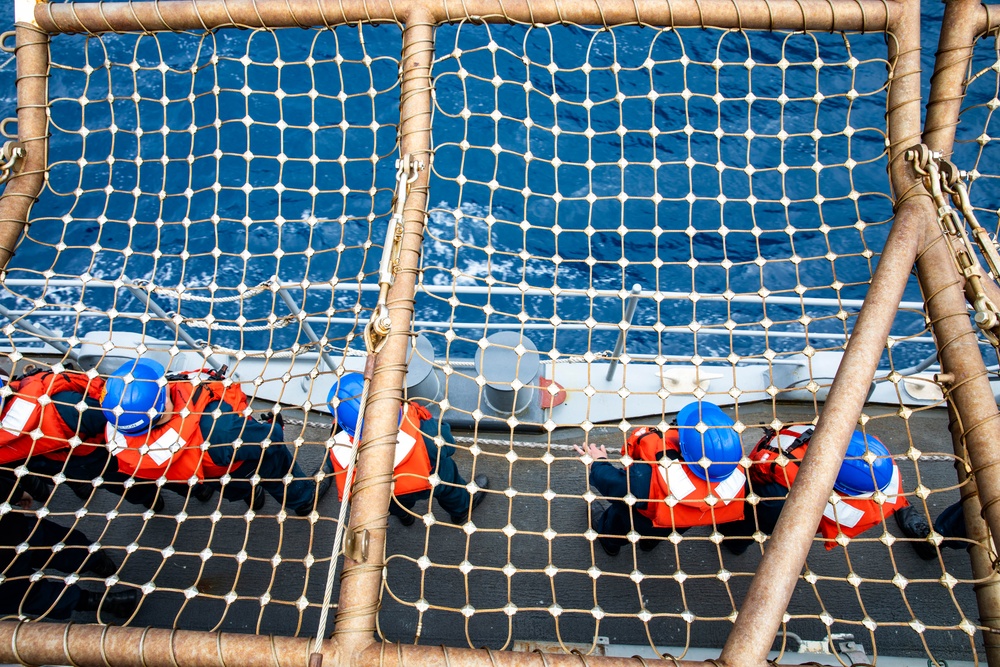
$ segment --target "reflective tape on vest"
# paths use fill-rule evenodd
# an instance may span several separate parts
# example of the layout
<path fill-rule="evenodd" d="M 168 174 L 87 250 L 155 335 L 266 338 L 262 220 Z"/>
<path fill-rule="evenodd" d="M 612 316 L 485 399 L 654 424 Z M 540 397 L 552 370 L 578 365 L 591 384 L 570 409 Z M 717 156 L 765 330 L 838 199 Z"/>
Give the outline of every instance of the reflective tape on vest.
<path fill-rule="evenodd" d="M 23 434 L 24 430 L 36 407 L 36 403 L 20 398 L 15 398 L 12 402 L 0 425 L 4 430 L 16 435 Z"/>
<path fill-rule="evenodd" d="M 394 469 L 409 456 L 417 442 L 413 435 L 400 429 L 398 433 L 395 449 Z"/>
<path fill-rule="evenodd" d="M 346 431 L 340 431 L 333 437 L 333 444 L 332 453 L 342 468 L 346 469 L 349 464 L 352 450 L 354 445 L 351 437 L 347 435 Z M 395 449 L 393 468 L 397 467 L 410 455 L 417 442 L 413 435 L 401 430 L 398 433 Z"/>
<path fill-rule="evenodd" d="M 354 446 L 351 437 L 344 431 L 338 431 L 333 438 L 333 443 L 332 453 L 342 468 L 346 469 L 350 463 L 351 453 Z"/>
<path fill-rule="evenodd" d="M 671 495 L 677 500 L 683 500 L 696 490 L 694 483 L 690 480 L 683 464 L 675 460 L 670 462 L 665 468 L 661 465 L 659 469 L 660 474 L 665 480 Z"/>
<path fill-rule="evenodd" d="M 185 440 L 181 437 L 178 431 L 171 427 L 157 439 L 147 445 L 144 453 L 150 457 L 157 465 L 163 465 L 170 461 L 174 454 L 187 444 Z"/>
<path fill-rule="evenodd" d="M 108 423 L 105 430 L 107 445 L 106 445 L 110 453 L 117 456 L 118 454 L 127 449 L 128 445 L 124 435 L 118 431 L 109 423 Z"/>
<path fill-rule="evenodd" d="M 737 467 L 724 479 L 715 485 L 714 491 L 724 502 L 727 506 L 743 490 L 746 479 L 745 474 Z"/>
<path fill-rule="evenodd" d="M 847 502 L 852 499 L 868 501 L 874 496 L 873 492 L 843 497 L 842 501 L 837 503 L 835 507 L 832 503 L 828 502 L 822 514 L 831 521 L 849 528 L 855 527 L 866 516 L 864 511 Z M 901 500 L 900 495 L 902 491 L 901 480 L 898 467 L 894 463 L 892 476 L 886 489 L 890 489 L 891 493 L 887 494 L 883 506 L 894 506 Z"/>
<path fill-rule="evenodd" d="M 849 528 L 853 528 L 863 519 L 865 515 L 864 511 L 857 508 L 844 501 L 837 503 L 836 507 L 829 501 L 824 509 L 823 516 L 827 518 L 832 522 Z"/>
<path fill-rule="evenodd" d="M 661 476 L 666 482 L 670 491 L 670 495 L 677 500 L 683 500 L 693 493 L 697 488 L 690 478 L 683 464 L 678 461 L 672 461 L 665 468 L 661 465 L 657 468 Z M 712 486 L 712 493 L 718 496 L 727 505 L 738 496 L 743 489 L 746 479 L 745 474 L 737 467 L 725 478 Z"/>
<path fill-rule="evenodd" d="M 138 448 L 141 455 L 150 457 L 159 467 L 170 461 L 174 454 L 187 444 L 176 429 L 171 427 L 156 440 L 151 443 L 145 444 Z M 109 423 L 106 429 L 107 447 L 111 454 L 116 456 L 129 448 L 125 435 L 118 431 Z"/>

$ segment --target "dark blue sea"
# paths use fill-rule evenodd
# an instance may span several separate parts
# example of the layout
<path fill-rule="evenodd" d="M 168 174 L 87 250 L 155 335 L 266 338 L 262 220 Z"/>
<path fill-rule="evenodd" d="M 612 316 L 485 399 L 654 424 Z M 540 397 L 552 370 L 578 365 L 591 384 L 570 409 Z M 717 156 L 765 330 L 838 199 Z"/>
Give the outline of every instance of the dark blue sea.
<path fill-rule="evenodd" d="M 471 357 L 485 329 L 457 326 L 471 322 L 518 326 L 542 350 L 573 354 L 610 349 L 617 334 L 599 327 L 622 319 L 622 293 L 636 284 L 666 297 L 642 299 L 629 338 L 629 352 L 722 358 L 842 347 L 858 307 L 798 304 L 775 298 L 863 299 L 893 216 L 885 160 L 886 41 L 883 35 L 770 34 L 699 30 L 543 28 L 462 25 L 439 28 L 435 56 L 434 156 L 421 281 L 445 290 L 418 296 L 416 318 L 440 353 Z M 396 25 L 328 30 L 224 31 L 175 35 L 59 36 L 52 39 L 50 172 L 47 186 L 31 214 L 32 224 L 13 261 L 9 278 L 124 278 L 185 290 L 205 300 L 156 296 L 161 306 L 189 318 L 214 317 L 215 326 L 193 330 L 196 336 L 227 347 L 285 349 L 306 339 L 296 325 L 267 329 L 268 316 L 289 314 L 272 292 L 238 300 L 239 287 L 275 280 L 293 284 L 292 293 L 310 316 L 334 320 L 324 331 L 336 348 L 358 347 L 375 295 L 349 286 L 358 281 L 374 283 L 392 200 L 398 151 L 400 30 Z M 48 316 L 41 321 L 66 334 L 107 329 L 114 308 L 113 328 L 174 338 L 164 326 L 139 320 L 144 309 L 125 289 L 13 287 L 4 302 L 9 307 L 52 311 L 83 303 L 84 317 Z M 923 20 L 924 80 L 929 82 L 943 5 L 927 1 Z M 897 368 L 919 361 L 934 349 L 921 343 L 896 347 L 891 363 Z M 900 312 L 894 333 L 919 334 L 923 315 Z M 12 60 L 3 69 L 6 115 L 14 115 Z M 673 299 L 672 294 L 753 296 L 750 302 Z M 989 120 L 973 109 L 962 136 L 975 137 Z M 724 331 L 726 324 L 757 336 L 694 334 L 690 325 Z M 996 208 L 988 183 L 975 192 L 983 208 Z M 958 160 L 981 158 L 974 142 L 959 150 Z M 479 288 L 482 294 L 452 296 L 454 285 Z M 921 299 L 914 279 L 904 298 Z"/>

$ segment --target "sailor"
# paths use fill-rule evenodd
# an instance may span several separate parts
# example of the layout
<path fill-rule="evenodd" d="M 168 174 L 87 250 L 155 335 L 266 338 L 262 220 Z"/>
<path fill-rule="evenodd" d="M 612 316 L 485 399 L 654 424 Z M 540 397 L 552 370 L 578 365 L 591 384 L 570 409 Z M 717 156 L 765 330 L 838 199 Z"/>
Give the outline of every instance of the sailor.
<path fill-rule="evenodd" d="M 101 406 L 108 420 L 107 435 L 108 447 L 118 460 L 119 468 L 139 478 L 192 484 L 203 482 L 208 489 L 221 489 L 228 500 L 243 500 L 255 511 L 262 508 L 265 498 L 250 478 L 259 479 L 259 485 L 288 509 L 303 517 L 315 510 L 316 484 L 306 477 L 284 443 L 282 423 L 261 423 L 251 418 L 247 397 L 239 384 L 212 371 L 198 371 L 167 376 L 162 365 L 148 358 L 125 362 L 107 380 Z"/>
<path fill-rule="evenodd" d="M 905 499 L 900 471 L 885 445 L 875 436 L 855 430 L 834 485 L 836 502 L 828 502 L 818 528 L 828 550 L 835 548 L 839 535 L 853 538 L 880 524 L 893 515 L 905 536 L 919 540 L 911 543 L 921 558 L 934 558 L 934 546 L 924 540 L 930 532 L 927 522 Z M 813 426 L 792 424 L 776 432 L 768 428 L 749 456 L 753 463 L 749 470 L 750 487 L 760 500 L 741 522 L 726 526 L 721 530 L 727 537 L 748 538 L 758 531 L 767 535 L 773 531 L 785 501 L 785 497 L 795 479 L 813 433 Z M 723 542 L 732 553 L 741 554 L 753 543 L 750 539 L 728 539 Z"/>
<path fill-rule="evenodd" d="M 106 419 L 100 408 L 100 397 L 104 387 L 103 378 L 65 369 L 57 373 L 40 367 L 7 383 L 12 395 L 3 400 L 0 424 L 0 463 L 12 467 L 23 464 L 33 473 L 51 478 L 62 473 L 67 479 L 67 484 L 81 500 L 88 500 L 94 491 L 93 480 L 100 480 L 101 487 L 120 495 L 125 494 L 129 476 L 121 473 L 105 446 Z M 126 500 L 159 511 L 163 505 L 153 485 L 136 485 L 127 491 Z M 37 491 L 36 498 L 43 500 Z"/>
<path fill-rule="evenodd" d="M 591 457 L 590 484 L 611 502 L 601 517 L 592 518 L 591 525 L 598 534 L 598 542 L 609 555 L 615 556 L 627 542 L 624 536 L 633 530 L 640 535 L 639 546 L 643 551 L 651 551 L 673 532 L 682 533 L 693 526 L 710 526 L 743 519 L 745 476 L 737 465 L 742 456 L 741 441 L 733 429 L 734 422 L 715 405 L 708 402 L 691 402 L 677 414 L 676 427 L 663 432 L 653 427 L 642 427 L 631 431 L 622 450 L 625 470 L 608 463 L 606 448 L 588 444 L 583 448 L 575 447 L 578 454 Z"/>
<path fill-rule="evenodd" d="M 0 471 L 0 500 L 12 507 L 0 515 L 0 591 L 0 615 L 19 615 L 60 620 L 68 619 L 73 611 L 102 611 L 121 617 L 130 617 L 138 605 L 140 597 L 137 589 L 120 592 L 95 592 L 85 590 L 75 583 L 68 583 L 63 577 L 55 578 L 40 576 L 39 571 L 57 570 L 68 574 L 89 573 L 105 579 L 116 574 L 118 567 L 103 550 L 89 551 L 93 542 L 79 530 L 66 528 L 47 518 L 38 518 L 30 509 L 33 499 L 23 488 L 24 477 L 19 483 L 10 471 Z"/>
<path fill-rule="evenodd" d="M 452 523 L 461 525 L 471 520 L 471 513 L 484 499 L 490 481 L 485 474 L 474 476 L 475 493 L 471 497 L 467 484 L 452 458 L 455 442 L 448 424 L 442 420 L 434 420 L 427 409 L 412 400 L 402 405 L 396 447 L 393 486 L 394 503 L 390 503 L 390 512 L 406 527 L 414 523 L 415 515 L 412 511 L 417 502 L 432 495 L 449 515 Z M 335 419 L 332 445 L 324 471 L 336 479 L 339 500 L 343 500 L 347 477 L 346 472 L 352 453 L 359 423 L 364 379 L 360 373 L 345 373 L 330 390 L 328 404 Z M 436 475 L 434 484 L 430 482 L 432 475 Z"/>

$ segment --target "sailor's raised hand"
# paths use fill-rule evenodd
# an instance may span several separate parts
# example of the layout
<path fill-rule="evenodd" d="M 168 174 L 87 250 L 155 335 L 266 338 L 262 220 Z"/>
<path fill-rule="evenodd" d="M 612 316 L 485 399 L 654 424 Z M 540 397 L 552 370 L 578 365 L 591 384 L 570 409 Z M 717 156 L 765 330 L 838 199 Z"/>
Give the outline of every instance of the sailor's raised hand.
<path fill-rule="evenodd" d="M 590 443 L 585 443 L 583 447 L 574 445 L 574 450 L 583 458 L 585 463 L 589 463 L 587 456 L 592 460 L 608 459 L 606 447 L 602 445 L 599 447 Z"/>

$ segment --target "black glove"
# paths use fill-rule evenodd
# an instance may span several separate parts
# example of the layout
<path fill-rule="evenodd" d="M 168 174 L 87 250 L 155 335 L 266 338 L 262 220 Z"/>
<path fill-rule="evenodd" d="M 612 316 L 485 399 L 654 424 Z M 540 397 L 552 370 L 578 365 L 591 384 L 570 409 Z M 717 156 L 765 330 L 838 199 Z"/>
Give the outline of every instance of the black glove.
<path fill-rule="evenodd" d="M 262 422 L 269 424 L 276 423 L 284 431 L 284 422 L 283 417 L 281 413 L 275 414 L 271 412 L 267 412 L 262 414 L 260 418 Z"/>

